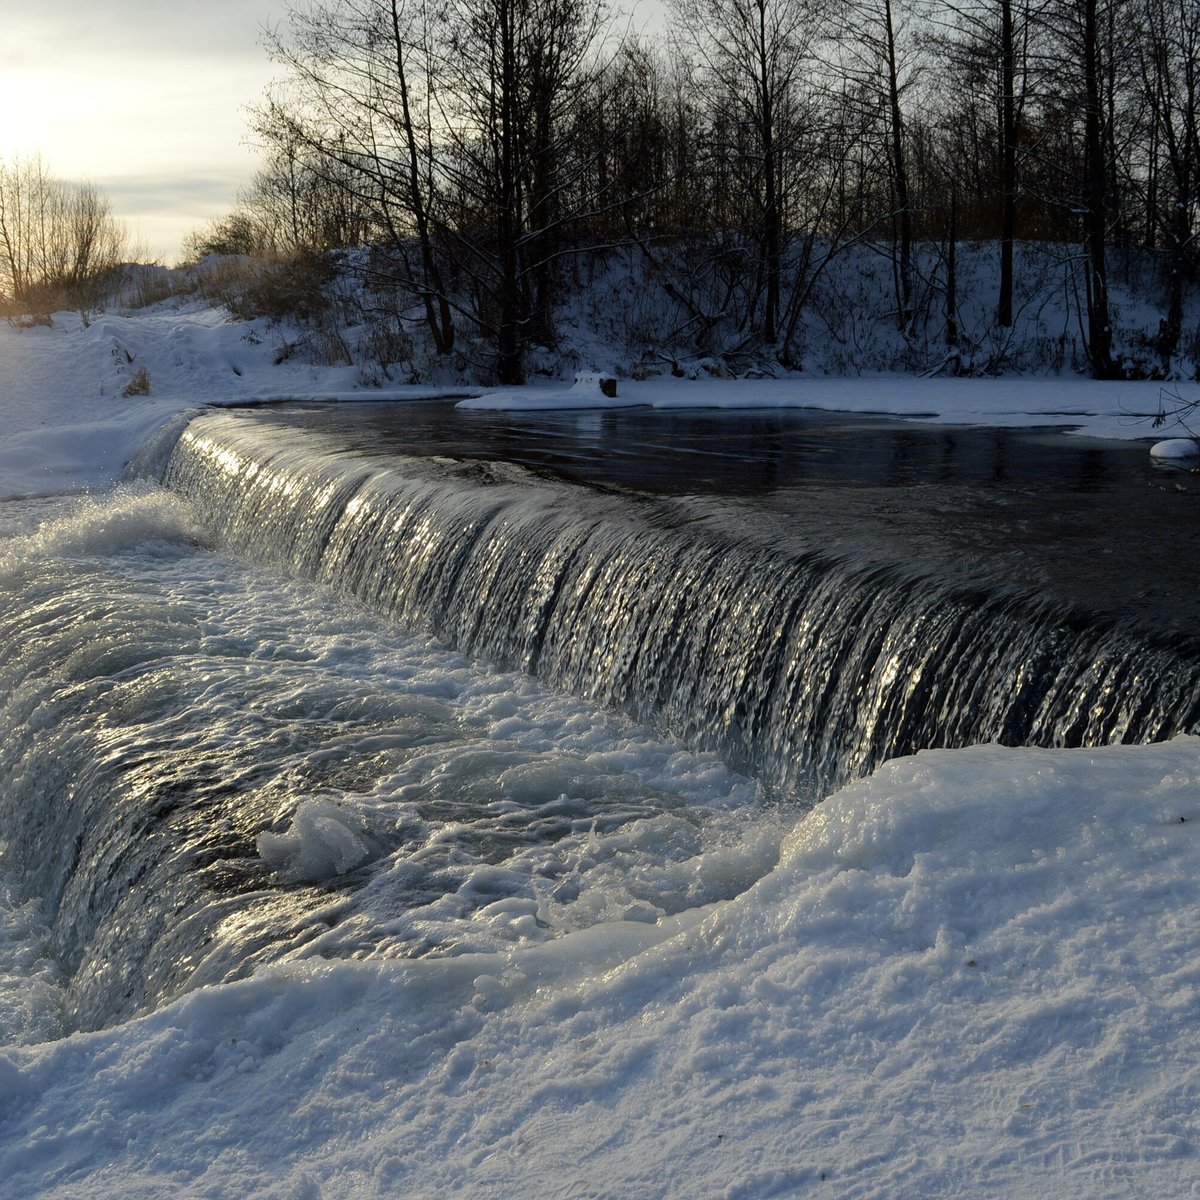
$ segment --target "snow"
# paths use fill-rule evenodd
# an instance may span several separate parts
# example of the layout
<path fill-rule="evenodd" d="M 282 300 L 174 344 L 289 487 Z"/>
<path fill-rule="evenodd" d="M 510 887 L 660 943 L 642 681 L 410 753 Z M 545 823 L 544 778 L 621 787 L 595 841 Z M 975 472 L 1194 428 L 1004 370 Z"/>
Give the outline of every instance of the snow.
<path fill-rule="evenodd" d="M 86 326 L 76 313 L 55 314 L 53 326 L 18 329 L 0 322 L 0 499 L 110 486 L 139 445 L 157 427 L 176 414 L 210 404 L 258 403 L 287 398 L 364 398 L 356 389 L 354 367 L 317 367 L 295 362 L 275 363 L 276 341 L 266 322 L 230 322 L 222 310 L 195 304 L 176 307 L 167 303 L 129 316 L 103 315 Z M 402 399 L 440 394 L 438 389 L 401 387 L 369 396 Z M 149 395 L 124 395 L 143 369 L 149 381 Z"/>
<path fill-rule="evenodd" d="M 1162 459 L 1185 459 L 1195 457 L 1200 454 L 1200 444 L 1189 438 L 1172 438 L 1155 443 L 1149 450 L 1152 457 Z"/>
<path fill-rule="evenodd" d="M 1008 379 L 928 379 L 883 377 L 802 381 L 758 381 L 740 393 L 735 404 L 723 401 L 719 381 L 696 381 L 700 392 L 690 403 L 727 408 L 791 406 L 919 419 L 935 424 L 1064 427 L 1076 433 L 1099 438 L 1147 438 L 1150 422 L 1159 410 L 1160 384 L 1141 382 L 1098 382 L 1074 378 Z M 683 407 L 688 403 L 677 381 L 656 381 L 651 387 L 653 403 L 659 407 Z"/>
<path fill-rule="evenodd" d="M 166 303 L 125 316 L 105 314 L 86 326 L 75 313 L 56 314 L 52 328 L 15 329 L 0 323 L 0 499 L 109 486 L 149 432 L 175 414 L 209 404 L 262 403 L 284 399 L 357 400 L 411 400 L 477 393 L 460 402 L 468 407 L 518 411 L 643 406 L 658 408 L 805 408 L 896 417 L 938 424 L 1061 428 L 1081 436 L 1127 440 L 1189 432 L 1172 414 L 1190 399 L 1178 383 L 1170 396 L 1155 382 L 1095 382 L 1075 377 L 976 379 L 925 379 L 897 376 L 725 380 L 658 377 L 641 381 L 619 380 L 615 399 L 602 395 L 593 379 L 568 387 L 543 381 L 520 388 L 469 389 L 415 385 L 364 388 L 352 367 L 323 367 L 289 360 L 276 364 L 278 334 L 264 322 L 230 322 L 222 310 L 196 303 Z M 123 395 L 142 369 L 149 378 L 149 395 Z M 1151 423 L 1164 407 L 1168 417 L 1156 431 Z"/>
<path fill-rule="evenodd" d="M 1194 1196 L 1200 1139 L 1200 739 L 1180 738 L 1164 745 L 1072 751 L 977 747 L 894 760 L 811 811 L 773 817 L 789 826 L 777 864 L 740 895 L 649 920 L 610 920 L 509 949 L 416 960 L 308 959 L 270 967 L 241 982 L 201 988 L 146 1016 L 100 1031 L 44 1041 L 37 1010 L 54 989 L 53 966 L 40 957 L 37 905 L 0 880 L 0 1020 L 18 1036 L 0 1049 L 0 1173 L 5 1198 L 254 1197 L 723 1197 L 1001 1197 Z M 208 402 L 355 394 L 347 370 L 273 364 L 268 339 L 207 309 L 169 309 L 21 332 L 0 325 L 0 498 L 109 487 L 140 441 L 170 416 Z M 1082 435 L 1147 439 L 1157 386 L 1044 380 L 881 379 L 620 382 L 620 401 L 655 405 L 810 406 L 953 423 L 1065 426 Z M 365 847 L 352 821 L 333 806 L 312 801 L 261 852 L 304 878 L 348 868 Z M 22 544 L 29 555 L 74 552 L 65 535 Z M 141 367 L 151 378 L 149 397 L 120 394 Z M 111 527 L 93 516 L 72 529 Z"/>
<path fill-rule="evenodd" d="M 484 394 L 459 400 L 456 407 L 469 410 L 516 411 L 545 411 L 550 410 L 636 407 L 646 403 L 641 399 L 616 394 L 616 380 L 613 376 L 585 374 L 577 377 L 570 389 L 525 387 L 513 390 L 491 390 Z M 608 388 L 602 387 L 602 381 L 608 384 Z"/>
<path fill-rule="evenodd" d="M 621 1196 L 1191 1196 L 1199 1134 L 1200 1036 L 1194 1018 L 1200 974 L 1195 931 L 1200 925 L 1200 746 L 1182 738 L 1164 746 L 1083 751 L 1020 751 L 983 747 L 895 761 L 798 820 L 776 868 L 739 898 L 652 924 L 618 921 L 522 950 L 407 962 L 311 962 L 267 970 L 244 982 L 200 990 L 152 1015 L 108 1031 L 8 1049 L 0 1059 L 0 1166 L 9 1196 Z"/>
<path fill-rule="evenodd" d="M 1063 428 L 1074 434 L 1112 440 L 1148 439 L 1154 431 L 1151 424 L 1160 411 L 1162 384 L 1147 381 L 1099 382 L 1075 378 L 957 379 L 880 376 L 859 378 L 738 380 L 657 378 L 641 381 L 619 381 L 617 398 L 609 399 L 598 394 L 535 388 L 490 392 L 478 398 L 460 401 L 458 407 L 513 410 L 647 406 L 658 409 L 704 408 L 730 410 L 797 408 L 897 417 L 933 424 Z M 1169 415 L 1163 429 L 1186 429 Z"/>

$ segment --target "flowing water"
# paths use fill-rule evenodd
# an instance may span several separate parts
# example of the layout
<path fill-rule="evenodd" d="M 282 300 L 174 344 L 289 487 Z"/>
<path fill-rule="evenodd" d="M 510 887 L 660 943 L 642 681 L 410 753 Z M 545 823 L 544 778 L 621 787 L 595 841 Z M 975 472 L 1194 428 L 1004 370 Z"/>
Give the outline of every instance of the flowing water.
<path fill-rule="evenodd" d="M 40 980 L 40 1017 L 0 986 L 0 1017 L 18 1037 L 108 1024 L 193 987 L 291 958 L 445 954 L 546 938 L 604 920 L 651 920 L 734 895 L 771 867 L 785 820 L 775 816 L 900 753 L 982 741 L 1060 746 L 1155 740 L 1200 725 L 1193 557 L 1164 551 L 1193 544 L 1190 481 L 1129 474 L 1133 460 L 1036 440 L 1006 446 L 998 479 L 998 441 L 936 435 L 783 418 L 679 419 L 669 428 L 546 419 L 505 442 L 495 425 L 458 426 L 444 408 L 204 414 L 145 451 L 163 460 L 163 484 L 129 484 L 113 497 L 6 505 L 0 557 L 0 795 L 8 908 L 42 931 L 43 959 L 12 974 Z M 1138 544 L 1143 570 L 1130 565 L 1120 522 L 1163 522 L 1162 505 L 1178 525 Z M 1143 569 L 1159 545 L 1162 571 Z"/>

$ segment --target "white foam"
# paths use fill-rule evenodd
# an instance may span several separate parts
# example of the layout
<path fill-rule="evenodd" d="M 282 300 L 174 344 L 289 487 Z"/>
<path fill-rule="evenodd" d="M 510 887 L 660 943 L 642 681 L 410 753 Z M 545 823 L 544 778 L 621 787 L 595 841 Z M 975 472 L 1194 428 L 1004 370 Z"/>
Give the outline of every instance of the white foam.
<path fill-rule="evenodd" d="M 117 489 L 114 494 L 83 498 L 68 509 L 43 521 L 23 536 L 16 536 L 0 544 L 3 556 L 0 560 L 10 571 L 20 562 L 41 559 L 112 554 L 152 541 L 200 544 L 204 541 L 200 523 L 186 502 L 179 497 L 154 485 L 129 485 Z"/>
<path fill-rule="evenodd" d="M 290 878 L 313 881 L 339 876 L 360 865 L 369 857 L 370 849 L 362 834 L 361 824 L 343 807 L 327 801 L 304 800 L 299 805 L 286 832 L 279 834 L 264 832 L 257 836 L 256 845 L 260 855 L 271 867 Z"/>

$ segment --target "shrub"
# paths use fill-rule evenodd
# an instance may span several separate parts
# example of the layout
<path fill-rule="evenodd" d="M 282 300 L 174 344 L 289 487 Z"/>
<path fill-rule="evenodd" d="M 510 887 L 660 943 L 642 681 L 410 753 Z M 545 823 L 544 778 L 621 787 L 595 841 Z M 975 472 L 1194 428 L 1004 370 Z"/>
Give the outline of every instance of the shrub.
<path fill-rule="evenodd" d="M 122 395 L 127 398 L 132 397 L 149 395 L 151 390 L 150 376 L 148 370 L 144 367 L 139 367 L 122 391 Z"/>

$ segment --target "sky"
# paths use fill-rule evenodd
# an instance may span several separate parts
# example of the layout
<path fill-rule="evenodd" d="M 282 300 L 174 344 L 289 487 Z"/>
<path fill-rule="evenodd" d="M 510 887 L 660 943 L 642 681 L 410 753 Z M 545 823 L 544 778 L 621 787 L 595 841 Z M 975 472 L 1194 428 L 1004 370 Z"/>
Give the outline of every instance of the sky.
<path fill-rule="evenodd" d="M 36 6 L 25 0 L 0 0 L 0 159 L 39 153 L 52 174 L 64 180 L 93 182 L 110 198 L 115 215 L 125 223 L 140 257 L 175 262 L 184 235 L 227 211 L 256 168 L 257 152 L 250 142 L 246 108 L 260 101 L 275 69 L 262 46 L 262 25 L 282 19 L 283 0 L 56 0 Z"/>
<path fill-rule="evenodd" d="M 228 212 L 260 161 L 248 127 L 248 108 L 259 102 L 278 71 L 263 48 L 263 29 L 285 22 L 287 0 L 53 0 L 37 5 L 25 0 L 0 0 L 0 159 L 39 154 L 52 174 L 63 180 L 94 183 L 107 195 L 139 258 L 174 263 L 187 233 Z M 655 3 L 634 4 L 644 24 L 661 6 Z"/>

